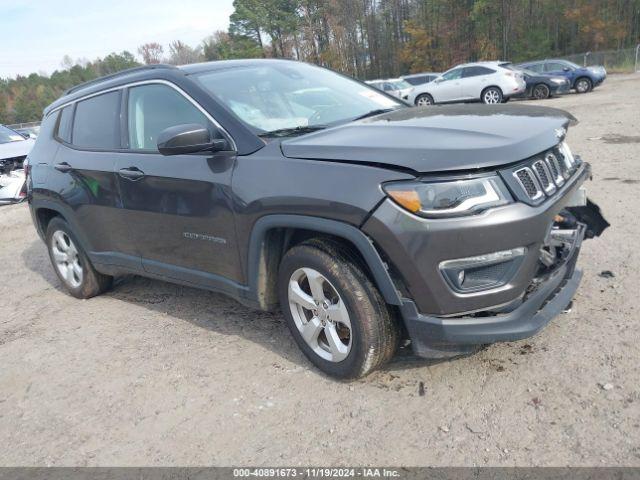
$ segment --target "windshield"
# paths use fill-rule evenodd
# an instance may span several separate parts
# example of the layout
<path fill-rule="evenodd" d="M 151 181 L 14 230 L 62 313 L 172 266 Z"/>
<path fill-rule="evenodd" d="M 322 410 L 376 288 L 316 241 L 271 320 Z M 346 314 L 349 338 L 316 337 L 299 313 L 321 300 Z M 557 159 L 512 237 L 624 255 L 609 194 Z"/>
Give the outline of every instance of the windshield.
<path fill-rule="evenodd" d="M 575 63 L 567 60 L 561 60 L 559 63 L 563 64 L 570 67 L 574 69 L 578 69 L 582 68 L 582 67 Z"/>
<path fill-rule="evenodd" d="M 13 142 L 18 141 L 22 141 L 26 139 L 16 132 L 4 126 L 0 125 L 0 144 Z"/>
<path fill-rule="evenodd" d="M 404 89 L 411 88 L 411 85 L 407 82 L 403 80 L 395 80 L 397 81 L 392 81 L 390 82 L 393 86 L 395 90 L 400 90 Z"/>
<path fill-rule="evenodd" d="M 404 105 L 370 87 L 326 69 L 302 63 L 290 62 L 273 62 L 211 71 L 195 75 L 201 85 L 246 123 L 264 132 L 301 127 L 319 127 L 351 120 L 373 111 L 398 108 Z"/>

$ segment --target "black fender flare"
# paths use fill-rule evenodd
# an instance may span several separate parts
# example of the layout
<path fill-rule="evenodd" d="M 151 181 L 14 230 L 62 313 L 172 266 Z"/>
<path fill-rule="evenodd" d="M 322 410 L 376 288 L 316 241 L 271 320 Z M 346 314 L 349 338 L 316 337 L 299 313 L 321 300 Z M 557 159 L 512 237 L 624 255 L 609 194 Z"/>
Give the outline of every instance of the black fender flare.
<path fill-rule="evenodd" d="M 66 221 L 70 226 L 85 252 L 89 252 L 89 243 L 82 229 L 77 224 L 74 219 L 73 211 L 68 206 L 52 200 L 44 199 L 35 199 L 30 202 L 30 207 L 33 214 L 33 218 L 37 231 L 44 241 L 47 231 L 43 231 L 39 222 L 38 213 L 37 215 L 38 210 L 43 209 L 54 211 Z"/>
<path fill-rule="evenodd" d="M 254 295 L 258 296 L 260 259 L 263 242 L 268 231 L 275 228 L 297 228 L 315 231 L 340 237 L 352 243 L 362 256 L 373 276 L 374 281 L 387 303 L 393 305 L 402 305 L 401 297 L 392 280 L 382 259 L 369 238 L 359 229 L 351 225 L 339 221 L 322 218 L 299 215 L 274 214 L 262 217 L 256 221 L 251 232 L 248 257 L 248 273 L 249 289 Z"/>

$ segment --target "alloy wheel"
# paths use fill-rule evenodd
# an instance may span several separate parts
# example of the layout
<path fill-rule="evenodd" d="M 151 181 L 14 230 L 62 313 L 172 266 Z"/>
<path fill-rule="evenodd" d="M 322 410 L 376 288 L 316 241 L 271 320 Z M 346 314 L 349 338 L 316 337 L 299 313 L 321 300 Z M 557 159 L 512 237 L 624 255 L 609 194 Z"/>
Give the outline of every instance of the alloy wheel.
<path fill-rule="evenodd" d="M 429 96 L 423 95 L 424 96 L 420 96 L 417 101 L 417 106 L 427 106 L 432 104 L 431 100 Z"/>
<path fill-rule="evenodd" d="M 51 250 L 55 266 L 60 275 L 69 286 L 73 288 L 77 288 L 82 284 L 84 272 L 77 248 L 69 236 L 63 230 L 56 230 L 52 236 L 51 245 Z"/>
<path fill-rule="evenodd" d="M 580 93 L 584 93 L 588 91 L 589 89 L 589 83 L 586 79 L 582 79 L 577 83 L 576 88 L 576 90 Z"/>
<path fill-rule="evenodd" d="M 493 89 L 489 89 L 484 93 L 483 98 L 485 104 L 496 104 L 501 103 L 501 96 L 499 92 L 497 90 Z"/>
<path fill-rule="evenodd" d="M 548 98 L 549 94 L 549 90 L 547 86 L 545 85 L 539 85 L 534 88 L 533 96 L 534 98 L 539 100 Z"/>
<path fill-rule="evenodd" d="M 352 345 L 352 330 L 350 318 L 345 304 L 340 295 L 328 279 L 319 272 L 310 268 L 300 268 L 291 275 L 288 288 L 288 295 L 289 305 L 294 322 L 301 336 L 314 353 L 325 360 L 333 362 L 340 362 L 348 356 Z"/>

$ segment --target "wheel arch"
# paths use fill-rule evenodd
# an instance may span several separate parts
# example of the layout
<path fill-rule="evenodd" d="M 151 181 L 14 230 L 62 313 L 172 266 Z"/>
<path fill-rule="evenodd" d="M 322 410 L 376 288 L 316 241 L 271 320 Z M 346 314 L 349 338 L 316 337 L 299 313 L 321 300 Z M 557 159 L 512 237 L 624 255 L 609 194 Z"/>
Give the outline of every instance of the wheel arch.
<path fill-rule="evenodd" d="M 58 210 L 47 207 L 42 207 L 34 209 L 35 213 L 36 225 L 39 235 L 44 238 L 49 222 L 55 217 L 60 217 L 66 221 L 64 215 Z"/>
<path fill-rule="evenodd" d="M 380 255 L 368 237 L 356 227 L 339 221 L 321 218 L 296 215 L 277 214 L 262 217 L 255 223 L 250 237 L 247 262 L 248 286 L 258 305 L 264 309 L 271 309 L 277 302 L 277 274 L 280 260 L 287 250 L 309 238 L 320 237 L 328 237 L 351 247 L 358 256 L 374 283 L 380 291 L 386 303 L 398 306 L 402 304 L 400 295 Z"/>
<path fill-rule="evenodd" d="M 487 90 L 491 88 L 495 88 L 499 90 L 504 97 L 504 92 L 502 88 L 499 85 L 493 84 L 490 85 L 488 85 L 482 89 L 480 97 L 481 97 L 482 100 L 482 97 Z"/>

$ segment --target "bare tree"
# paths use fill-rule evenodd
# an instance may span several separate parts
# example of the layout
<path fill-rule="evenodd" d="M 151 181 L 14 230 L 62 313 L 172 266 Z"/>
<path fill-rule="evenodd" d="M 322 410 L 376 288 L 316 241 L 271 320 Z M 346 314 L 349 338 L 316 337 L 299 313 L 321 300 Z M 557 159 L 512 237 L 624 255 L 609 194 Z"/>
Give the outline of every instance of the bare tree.
<path fill-rule="evenodd" d="M 162 62 L 163 53 L 164 51 L 162 45 L 156 42 L 151 42 L 141 45 L 138 49 L 138 53 L 142 56 L 144 64 L 158 64 Z"/>
<path fill-rule="evenodd" d="M 169 44 L 169 56 L 168 63 L 175 65 L 182 65 L 202 61 L 203 57 L 202 54 L 201 47 L 193 48 L 178 39 Z"/>

